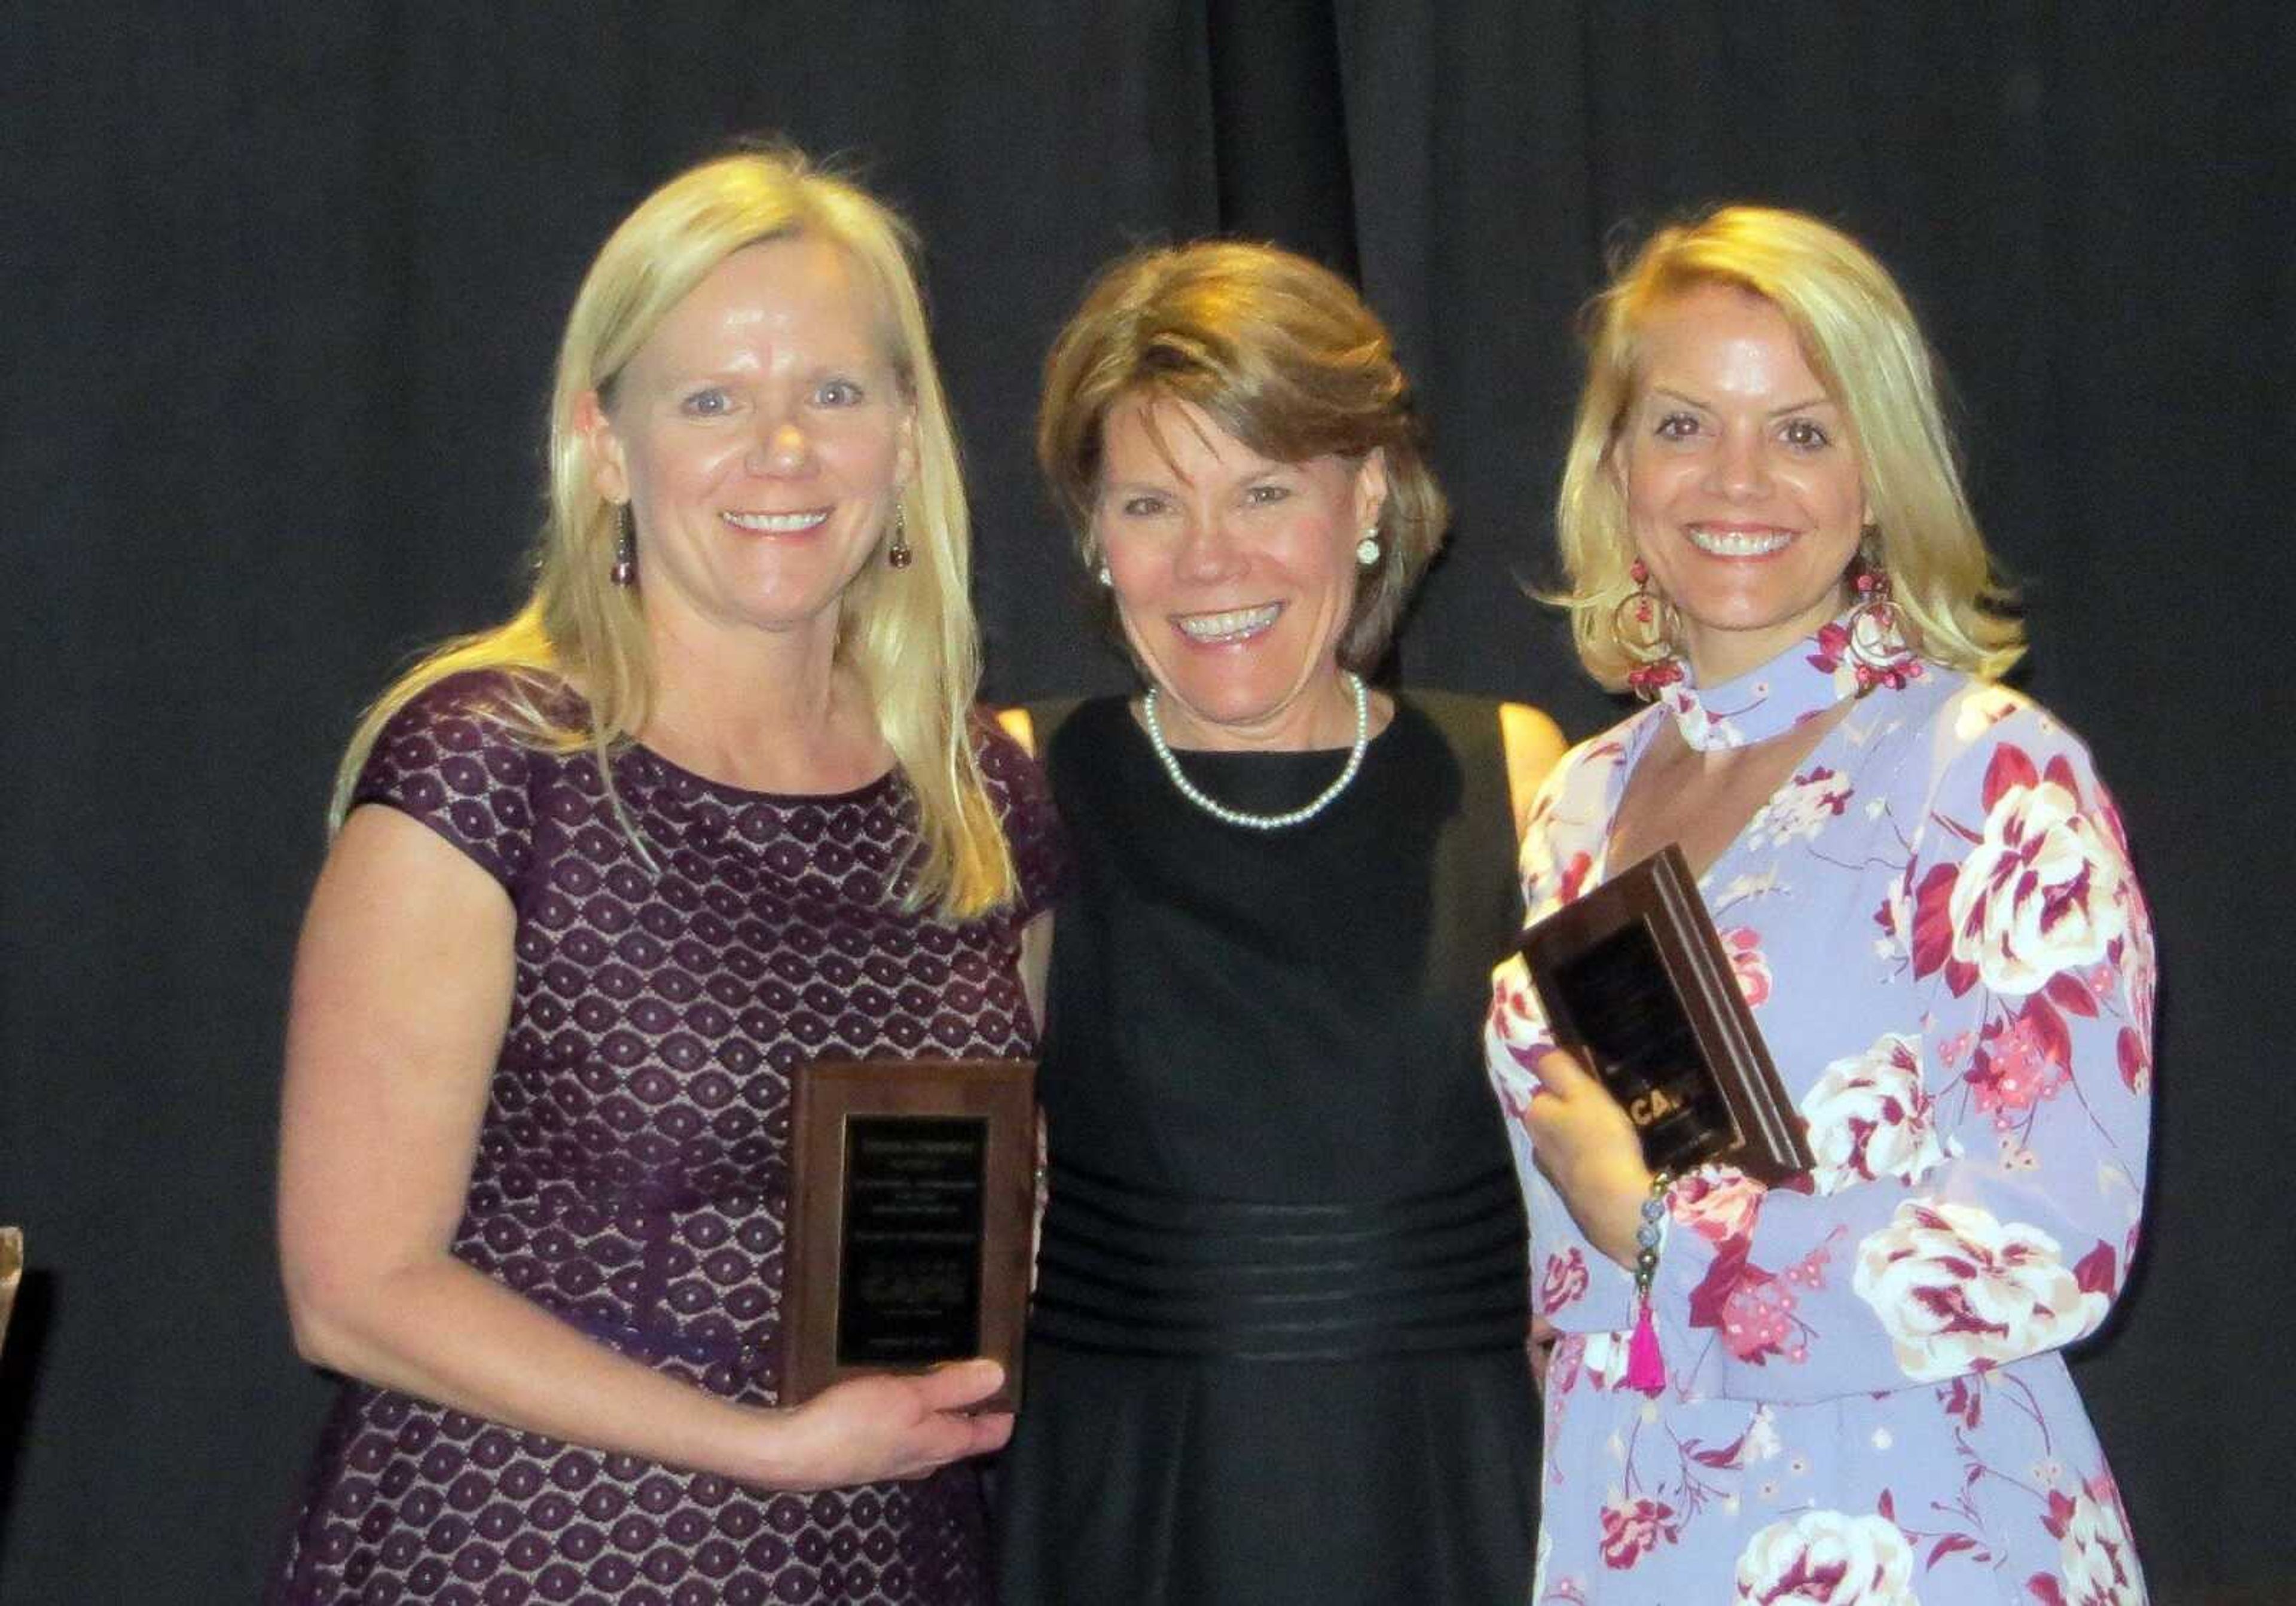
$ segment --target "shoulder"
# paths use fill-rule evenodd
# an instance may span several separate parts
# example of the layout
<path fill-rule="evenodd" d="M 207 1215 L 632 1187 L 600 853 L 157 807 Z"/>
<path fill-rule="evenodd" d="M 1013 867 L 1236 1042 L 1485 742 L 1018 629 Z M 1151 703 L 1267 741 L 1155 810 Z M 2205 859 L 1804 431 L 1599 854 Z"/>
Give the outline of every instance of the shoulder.
<path fill-rule="evenodd" d="M 463 671 L 443 677 L 418 690 L 396 710 L 381 733 L 377 745 L 409 741 L 428 742 L 453 750 L 503 750 L 519 751 L 534 750 L 539 732 L 546 726 L 579 725 L 586 721 L 587 710 L 580 699 L 558 677 L 533 672 L 491 668 Z"/>
<path fill-rule="evenodd" d="M 579 724 L 586 712 L 560 681 L 497 669 L 451 675 L 418 690 L 387 722 L 368 755 L 348 802 L 353 807 L 377 803 L 407 815 L 452 842 L 505 886 L 517 882 L 531 863 L 537 766 L 560 767 L 567 759 L 545 749 L 542 733 L 550 725 Z"/>
<path fill-rule="evenodd" d="M 2084 797 L 2098 790 L 2094 758 L 2083 739 L 2054 713 L 2021 692 L 2001 684 L 1957 677 L 1961 684 L 1947 685 L 1923 732 L 1929 792 L 1940 801 L 1963 799 L 1973 794 L 1989 804 L 2008 785 L 2052 779 Z"/>
<path fill-rule="evenodd" d="M 969 722 L 969 739 L 992 804 L 1009 824 L 1014 815 L 1029 815 L 1049 808 L 1049 800 L 1036 750 L 1021 738 L 1029 733 L 1024 710 L 998 710 L 977 708 Z M 1010 718 L 1014 712 L 1023 716 L 1018 723 Z"/>
<path fill-rule="evenodd" d="M 1620 722 L 1564 750 L 1554 762 L 1539 789 L 1539 799 L 1578 794 L 1591 787 L 1598 790 L 1606 785 L 1610 775 L 1648 740 L 1652 732 L 1668 715 L 1662 706 L 1652 705 L 1636 710 Z"/>

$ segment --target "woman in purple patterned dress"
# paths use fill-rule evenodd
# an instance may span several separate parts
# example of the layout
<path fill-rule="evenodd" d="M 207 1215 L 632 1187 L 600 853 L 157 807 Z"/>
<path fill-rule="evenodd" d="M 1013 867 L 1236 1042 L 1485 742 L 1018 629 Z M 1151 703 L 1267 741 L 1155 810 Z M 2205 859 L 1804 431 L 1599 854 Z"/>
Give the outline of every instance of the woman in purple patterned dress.
<path fill-rule="evenodd" d="M 1896 284 L 1854 241 L 1793 213 L 1734 207 L 1658 234 L 1594 307 L 1589 372 L 1559 508 L 1581 657 L 1604 684 L 1633 684 L 1656 704 L 1564 757 L 1536 802 L 1521 864 L 1533 919 L 1669 841 L 1684 848 L 1817 1160 L 1808 1177 L 1765 1190 L 1727 1166 L 1653 1178 L 1624 1110 L 1572 1058 L 1555 1053 L 1518 960 L 1496 973 L 1488 1057 L 1512 1124 L 1530 1211 L 1535 1305 L 1560 1335 L 1549 1361 L 1538 1602 L 2020 1602 L 2026 1606 L 2126 1606 L 2145 1596 L 2120 1499 L 2059 1351 L 2099 1326 L 2127 1275 L 2144 1187 L 2154 983 L 2150 924 L 2113 806 L 2072 733 L 1994 677 L 2020 653 L 1947 442 L 1927 351 Z"/>
<path fill-rule="evenodd" d="M 273 1586 L 279 1602 L 961 1602 L 985 1598 L 984 1516 L 970 1456 L 1004 1443 L 1011 1418 L 967 1412 L 1001 1381 L 991 1362 L 840 1384 L 794 1410 L 777 1403 L 790 1072 L 806 1060 L 1028 1053 L 1035 1019 L 1021 980 L 1057 867 L 1058 835 L 1031 767 L 972 716 L 977 673 L 963 486 L 900 224 L 869 197 L 783 153 L 741 153 L 695 168 L 647 199 L 604 245 L 570 315 L 553 403 L 550 505 L 533 599 L 508 625 L 439 651 L 383 697 L 354 739 L 337 799 L 340 828 L 315 894 L 297 964 L 288 1043 L 280 1217 L 286 1287 L 299 1347 L 347 1380 Z"/>

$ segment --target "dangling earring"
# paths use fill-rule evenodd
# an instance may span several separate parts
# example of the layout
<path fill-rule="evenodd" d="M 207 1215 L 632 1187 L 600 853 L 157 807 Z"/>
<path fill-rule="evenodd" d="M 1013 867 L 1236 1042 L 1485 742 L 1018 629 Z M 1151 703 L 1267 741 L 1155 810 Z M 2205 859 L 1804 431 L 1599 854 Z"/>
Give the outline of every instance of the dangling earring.
<path fill-rule="evenodd" d="M 1897 691 L 1921 674 L 1921 663 L 1905 632 L 1894 602 L 1886 568 L 1872 554 L 1879 532 L 1868 528 L 1868 544 L 1862 545 L 1853 582 L 1858 597 L 1846 621 L 1848 655 L 1861 696 L 1881 684 Z"/>
<path fill-rule="evenodd" d="M 634 585 L 636 578 L 636 540 L 634 512 L 631 504 L 625 502 L 619 505 L 619 521 L 613 561 L 610 569 L 610 579 L 616 586 L 627 588 Z"/>
<path fill-rule="evenodd" d="M 898 570 L 908 569 L 914 561 L 914 553 L 906 543 L 905 514 L 901 507 L 896 504 L 891 537 L 887 553 L 887 561 L 890 568 Z"/>
<path fill-rule="evenodd" d="M 1358 565 L 1368 569 L 1377 563 L 1380 557 L 1377 525 L 1367 526 L 1356 548 L 1356 554 Z"/>
<path fill-rule="evenodd" d="M 1648 568 L 1638 557 L 1630 563 L 1629 573 L 1637 588 L 1613 609 L 1611 628 L 1621 647 L 1638 662 L 1626 676 L 1627 684 L 1634 692 L 1646 701 L 1656 701 L 1664 686 L 1682 678 L 1683 669 L 1673 643 L 1680 624 L 1672 602 L 1651 589 Z"/>

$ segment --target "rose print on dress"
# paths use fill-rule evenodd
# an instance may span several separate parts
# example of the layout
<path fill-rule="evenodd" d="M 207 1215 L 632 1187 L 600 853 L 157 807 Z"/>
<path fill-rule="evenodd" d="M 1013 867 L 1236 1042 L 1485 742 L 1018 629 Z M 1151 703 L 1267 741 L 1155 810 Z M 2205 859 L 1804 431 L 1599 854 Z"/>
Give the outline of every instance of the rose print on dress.
<path fill-rule="evenodd" d="M 1772 1524 L 1756 1533 L 1738 1559 L 1733 1606 L 1919 1606 L 1913 1583 L 1914 1550 L 1896 1524 L 1879 1515 L 1854 1516 L 1839 1511 L 1816 1510 Z"/>
<path fill-rule="evenodd" d="M 2147 1598 L 2117 1486 L 2108 1473 L 2087 1481 L 2070 1495 L 2052 1489 L 2044 1526 L 2060 1540 L 2061 1572 L 2057 1578 L 2037 1573 L 2028 1583 L 2029 1593 L 2045 1606 L 2143 1606 Z"/>
<path fill-rule="evenodd" d="M 1765 1188 L 1734 1168 L 1714 1164 L 1677 1181 L 1669 1191 L 1668 1201 L 1672 1218 L 1717 1244 L 1749 1236 L 1754 1229 Z"/>
<path fill-rule="evenodd" d="M 1801 1103 L 1811 1146 L 1818 1163 L 1813 1178 L 1819 1195 L 1833 1194 L 1854 1184 L 1885 1177 L 1915 1184 L 1953 1151 L 1936 1129 L 1932 1101 L 1923 1084 L 1918 1039 L 1895 1033 L 1882 1035 L 1864 1053 L 1832 1061 Z"/>
<path fill-rule="evenodd" d="M 1826 824 L 1844 813 L 1854 790 L 1846 778 L 1828 767 L 1817 766 L 1794 777 L 1771 798 L 1754 816 L 1745 830 L 1751 838 L 1781 848 L 1798 839 L 1815 838 Z"/>
<path fill-rule="evenodd" d="M 2083 810 L 2078 781 L 2062 754 L 2039 771 L 2022 748 L 2004 742 L 1988 764 L 1981 799 L 1986 813 L 1981 832 L 1973 833 L 1949 819 L 1939 823 L 1974 842 L 1962 864 L 1933 865 L 1921 883 L 1916 901 L 1915 963 L 1917 977 L 1943 967 L 1948 987 L 1958 996 L 1980 979 L 1997 995 L 2022 996 L 2038 992 L 2060 972 L 2096 963 L 2128 928 L 2129 902 L 2119 843 Z"/>
<path fill-rule="evenodd" d="M 1659 1543 L 1674 1543 L 1680 1532 L 1672 1506 L 1649 1497 L 1631 1498 L 1615 1493 L 1603 1506 L 1600 1518 L 1602 1529 L 1601 1552 L 1605 1565 L 1615 1569 L 1630 1569 Z"/>
<path fill-rule="evenodd" d="M 1910 1379 L 1936 1381 L 2061 1346 L 2089 1332 L 2102 1319 L 2109 1301 L 2103 1293 L 2084 1291 L 2050 1235 L 2022 1222 L 2004 1223 L 1979 1207 L 1911 1200 L 1899 1205 L 1889 1225 L 1860 1243 L 1853 1284 L 1893 1340 L 1898 1365 Z"/>
<path fill-rule="evenodd" d="M 1564 1256 L 1552 1256 L 1547 1258 L 1538 1296 L 1538 1313 L 1550 1315 L 1582 1296 L 1589 1284 L 1588 1268 L 1582 1252 L 1574 1246 Z"/>
<path fill-rule="evenodd" d="M 1767 962 L 1761 950 L 1759 934 L 1750 927 L 1740 926 L 1720 933 L 1737 982 L 1750 1009 L 1760 1007 L 1770 996 L 1772 979 Z"/>

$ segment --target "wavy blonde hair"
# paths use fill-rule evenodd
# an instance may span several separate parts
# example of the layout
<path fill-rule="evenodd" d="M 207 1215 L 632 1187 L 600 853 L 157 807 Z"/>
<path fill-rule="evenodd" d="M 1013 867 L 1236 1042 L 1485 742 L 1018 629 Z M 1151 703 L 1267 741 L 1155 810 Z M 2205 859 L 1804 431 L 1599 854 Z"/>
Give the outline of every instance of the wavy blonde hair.
<path fill-rule="evenodd" d="M 1886 570 L 1898 610 L 1923 657 L 1989 678 L 2004 673 L 2025 651 L 2021 623 L 2002 610 L 2013 600 L 1972 514 L 1939 395 L 1936 362 L 1899 288 L 1879 261 L 1847 234 L 1805 214 L 1734 204 L 1657 232 L 1589 305 L 1582 319 L 1588 361 L 1557 504 L 1557 532 L 1568 586 L 1555 600 L 1570 610 L 1578 656 L 1594 678 L 1615 692 L 1640 659 L 1620 639 L 1612 624 L 1620 603 L 1636 589 L 1629 570 L 1635 554 L 1622 486 L 1611 457 L 1640 377 L 1642 331 L 1656 307 L 1704 283 L 1734 284 L 1775 305 L 1795 332 L 1804 358 L 1851 422 L 1864 489 L 1878 537 L 1868 537 L 1869 556 Z"/>
<path fill-rule="evenodd" d="M 980 673 L 977 628 L 970 605 L 970 528 L 956 446 L 912 261 L 913 235 L 900 218 L 854 184 L 817 169 L 795 150 L 775 147 L 741 151 L 694 166 L 650 194 L 607 239 L 579 288 L 561 343 L 550 414 L 547 515 L 536 544 L 534 587 L 522 609 L 500 627 L 441 644 L 392 685 L 363 716 L 337 774 L 330 823 L 340 826 L 364 763 L 385 725 L 412 698 L 445 677 L 474 669 L 505 671 L 509 685 L 498 714 L 519 739 L 554 751 L 591 750 L 613 797 L 610 759 L 644 724 L 656 691 L 653 657 L 636 590 L 610 582 L 619 511 L 599 495 L 579 408 L 590 391 L 610 400 L 617 377 L 668 313 L 732 252 L 763 241 L 808 235 L 832 241 L 850 258 L 875 294 L 880 338 L 914 416 L 917 471 L 898 501 L 914 562 L 898 572 L 873 557 L 843 594 L 837 655 L 861 680 L 883 736 L 918 802 L 920 841 L 908 905 L 959 919 L 1012 900 L 1017 886 L 1013 864 L 968 731 Z M 587 708 L 579 724 L 569 721 L 553 683 L 577 688 Z"/>
<path fill-rule="evenodd" d="M 1267 244 L 1218 240 L 1138 251 L 1103 269 L 1047 356 L 1037 437 L 1039 465 L 1074 526 L 1078 555 L 1089 570 L 1101 561 L 1095 524 L 1107 421 L 1119 406 L 1138 399 L 1168 399 L 1193 405 L 1238 441 L 1269 461 L 1298 463 L 1331 454 L 1357 463 L 1375 449 L 1382 452 L 1388 491 L 1375 526 L 1382 556 L 1360 578 L 1338 651 L 1341 663 L 1360 671 L 1376 664 L 1419 578 L 1439 548 L 1448 520 L 1448 505 L 1428 463 L 1412 395 L 1385 327 L 1345 280 L 1312 261 Z"/>

